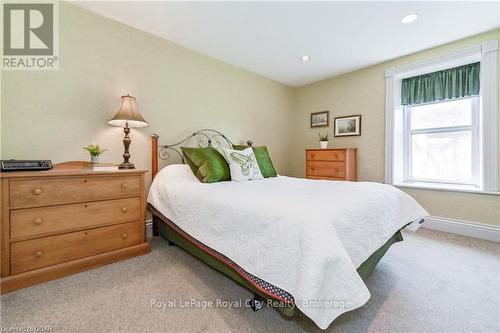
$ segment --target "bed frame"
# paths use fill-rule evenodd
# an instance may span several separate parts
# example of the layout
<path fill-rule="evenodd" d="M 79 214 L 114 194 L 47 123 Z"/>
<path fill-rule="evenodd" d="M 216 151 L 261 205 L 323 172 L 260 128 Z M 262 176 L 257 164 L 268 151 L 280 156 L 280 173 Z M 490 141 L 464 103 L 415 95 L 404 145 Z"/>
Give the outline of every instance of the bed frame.
<path fill-rule="evenodd" d="M 186 233 L 172 221 L 165 217 L 152 205 L 148 204 L 148 210 L 152 213 L 153 231 L 153 236 L 161 235 L 171 246 L 179 246 L 206 264 L 224 274 L 252 292 L 254 296 L 249 303 L 250 307 L 255 311 L 263 307 L 265 303 L 272 304 L 286 317 L 302 314 L 295 306 L 293 296 L 285 291 L 262 280 L 245 271 L 229 258 L 203 244 Z M 219 150 L 223 147 L 232 148 L 233 144 L 226 136 L 217 130 L 204 129 L 195 132 L 178 142 L 166 145 L 159 145 L 159 137 L 156 133 L 152 135 L 152 164 L 151 168 L 153 180 L 159 169 L 159 160 L 169 161 L 172 153 L 180 162 L 185 163 L 184 158 L 180 149 L 181 145 L 196 145 L 200 147 L 212 147 Z M 376 265 L 384 255 L 392 244 L 404 240 L 399 230 L 380 248 L 358 267 L 357 271 L 363 280 L 367 279 L 373 271 Z M 247 141 L 247 145 L 252 146 L 252 141 Z"/>

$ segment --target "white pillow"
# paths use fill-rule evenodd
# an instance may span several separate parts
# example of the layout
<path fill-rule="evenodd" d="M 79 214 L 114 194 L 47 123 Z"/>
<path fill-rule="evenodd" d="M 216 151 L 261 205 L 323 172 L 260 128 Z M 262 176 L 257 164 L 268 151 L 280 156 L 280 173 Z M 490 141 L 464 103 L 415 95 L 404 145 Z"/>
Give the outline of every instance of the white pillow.
<path fill-rule="evenodd" d="M 253 150 L 250 147 L 243 150 L 235 150 L 224 148 L 223 149 L 226 160 L 229 165 L 231 176 L 231 181 L 242 181 L 264 179 L 256 160 Z"/>

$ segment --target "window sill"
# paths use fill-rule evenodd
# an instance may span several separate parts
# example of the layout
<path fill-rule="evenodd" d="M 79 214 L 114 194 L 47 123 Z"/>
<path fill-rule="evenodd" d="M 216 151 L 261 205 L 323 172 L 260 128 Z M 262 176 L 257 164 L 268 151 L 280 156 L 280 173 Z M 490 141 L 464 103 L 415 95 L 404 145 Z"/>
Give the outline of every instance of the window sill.
<path fill-rule="evenodd" d="M 442 191 L 455 192 L 470 193 L 492 195 L 500 195 L 500 192 L 492 191 L 486 191 L 478 189 L 477 187 L 465 185 L 453 185 L 449 184 L 429 183 L 425 184 L 423 183 L 419 183 L 405 182 L 407 183 L 393 184 L 395 187 L 402 188 L 406 188 L 421 189 Z"/>

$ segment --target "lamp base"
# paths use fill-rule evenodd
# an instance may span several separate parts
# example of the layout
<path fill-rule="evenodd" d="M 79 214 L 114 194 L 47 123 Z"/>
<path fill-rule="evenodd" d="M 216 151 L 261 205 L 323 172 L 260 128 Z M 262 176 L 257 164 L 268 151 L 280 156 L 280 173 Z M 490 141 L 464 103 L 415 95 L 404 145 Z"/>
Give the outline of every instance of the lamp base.
<path fill-rule="evenodd" d="M 129 138 L 130 129 L 127 121 L 125 124 L 124 131 L 125 135 L 123 140 L 124 148 L 124 155 L 123 153 L 124 162 L 119 165 L 118 168 L 121 169 L 135 169 L 135 167 L 133 163 L 129 162 L 130 157 L 129 148 L 131 141 L 130 136 Z"/>
<path fill-rule="evenodd" d="M 133 163 L 127 162 L 125 162 L 121 164 L 117 167 L 120 169 L 135 169 L 135 167 Z"/>

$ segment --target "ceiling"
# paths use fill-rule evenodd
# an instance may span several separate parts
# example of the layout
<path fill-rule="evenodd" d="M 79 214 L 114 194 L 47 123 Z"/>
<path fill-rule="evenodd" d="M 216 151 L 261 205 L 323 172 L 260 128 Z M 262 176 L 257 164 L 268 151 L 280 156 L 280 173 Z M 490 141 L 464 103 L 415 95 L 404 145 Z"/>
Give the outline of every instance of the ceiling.
<path fill-rule="evenodd" d="M 154 2 L 132 1 L 127 2 L 89 1 L 74 4 L 110 18 L 169 40 L 217 59 L 291 86 L 299 86 L 361 68 L 500 27 L 500 2 L 402 2 L 171 2 Z M 420 16 L 414 23 L 402 24 L 400 20 L 404 15 L 416 13 Z M 311 56 L 311 60 L 307 63 L 300 61 L 303 55 Z"/>

